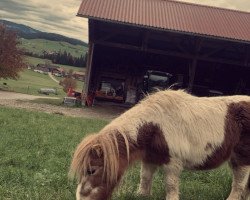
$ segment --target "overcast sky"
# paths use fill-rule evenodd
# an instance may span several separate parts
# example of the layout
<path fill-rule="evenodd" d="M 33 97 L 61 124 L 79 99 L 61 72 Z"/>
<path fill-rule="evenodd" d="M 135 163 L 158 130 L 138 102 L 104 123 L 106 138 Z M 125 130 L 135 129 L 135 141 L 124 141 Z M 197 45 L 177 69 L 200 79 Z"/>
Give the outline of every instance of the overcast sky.
<path fill-rule="evenodd" d="M 0 0 L 0 18 L 15 22 L 24 24 L 42 31 L 52 32 L 75 38 L 85 41 L 88 41 L 87 19 L 76 17 L 77 12 L 81 2 L 81 0 Z M 250 0 L 178 0 L 183 1 L 196 3 L 220 7 L 233 9 L 250 12 Z"/>

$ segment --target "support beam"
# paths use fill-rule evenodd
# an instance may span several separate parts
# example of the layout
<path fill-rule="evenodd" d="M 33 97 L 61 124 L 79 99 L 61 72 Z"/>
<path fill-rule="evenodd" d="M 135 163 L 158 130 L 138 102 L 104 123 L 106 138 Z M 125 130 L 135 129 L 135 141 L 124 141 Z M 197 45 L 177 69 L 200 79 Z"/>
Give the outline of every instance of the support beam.
<path fill-rule="evenodd" d="M 189 81 L 188 88 L 189 92 L 192 92 L 194 83 L 195 75 L 196 70 L 199 56 L 199 53 L 201 49 L 203 40 L 201 38 L 197 38 L 197 40 L 195 42 L 194 57 L 193 57 L 191 65 L 189 67 Z"/>
<path fill-rule="evenodd" d="M 223 64 L 234 65 L 238 66 L 242 66 L 243 65 L 242 62 L 238 61 L 228 60 L 221 58 L 215 58 L 207 57 L 207 55 L 199 55 L 198 57 L 197 55 L 197 60 L 205 61 L 209 62 L 213 62 Z M 146 51 L 147 52 L 155 54 L 165 55 L 168 56 L 179 57 L 185 59 L 194 59 L 194 56 L 188 55 L 184 53 L 175 52 L 162 50 L 157 49 L 147 48 Z M 116 43 L 112 42 L 102 41 L 94 41 L 95 44 L 99 44 L 104 46 L 118 48 L 137 51 L 142 51 L 141 47 L 132 45 Z"/>
<path fill-rule="evenodd" d="M 119 33 L 117 32 L 113 32 L 111 33 L 106 35 L 102 37 L 96 39 L 96 41 L 101 41 L 99 42 L 106 41 L 111 38 L 117 35 Z"/>
<path fill-rule="evenodd" d="M 147 46 L 150 34 L 150 32 L 148 31 L 143 33 L 141 34 L 143 34 L 142 41 L 142 48 L 141 46 L 142 51 L 146 51 L 147 50 Z"/>
<path fill-rule="evenodd" d="M 202 55 L 202 57 L 205 57 L 203 58 L 208 57 L 209 57 L 219 52 L 224 50 L 226 48 L 223 47 L 221 48 L 215 49 L 207 53 Z"/>
<path fill-rule="evenodd" d="M 89 44 L 89 51 L 87 61 L 87 65 L 85 77 L 84 88 L 85 95 L 88 95 L 89 91 L 90 80 L 92 69 L 93 57 L 94 49 L 94 45 L 91 41 Z"/>
<path fill-rule="evenodd" d="M 248 46 L 246 46 L 246 51 L 244 63 L 244 66 L 247 67 L 250 65 L 249 60 L 250 62 L 250 47 Z"/>
<path fill-rule="evenodd" d="M 189 66 L 189 78 L 188 91 L 191 92 L 192 92 L 194 83 L 196 69 L 197 67 L 197 61 L 198 63 L 197 57 L 194 57 L 192 61 Z"/>

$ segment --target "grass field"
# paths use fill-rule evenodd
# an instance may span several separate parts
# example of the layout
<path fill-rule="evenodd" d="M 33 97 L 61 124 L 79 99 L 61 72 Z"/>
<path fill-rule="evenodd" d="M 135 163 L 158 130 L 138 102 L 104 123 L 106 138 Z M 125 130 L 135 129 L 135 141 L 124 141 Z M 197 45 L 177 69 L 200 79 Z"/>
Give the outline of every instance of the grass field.
<path fill-rule="evenodd" d="M 9 80 L 0 79 L 0 88 L 3 83 L 7 83 L 8 87 L 9 90 L 21 93 L 36 95 L 45 96 L 43 95 L 38 93 L 39 88 L 53 88 L 57 89 L 58 95 L 50 94 L 49 96 L 62 98 L 67 94 L 63 91 L 61 86 L 50 78 L 48 75 L 38 73 L 27 69 L 20 73 L 20 78 L 17 80 L 13 80 L 9 79 Z M 76 90 L 80 92 L 82 90 L 83 86 L 84 83 L 80 81 L 77 81 L 77 88 Z"/>
<path fill-rule="evenodd" d="M 25 61 L 30 64 L 36 66 L 38 64 L 45 64 L 47 62 L 52 62 L 50 60 L 46 59 L 37 58 L 28 56 L 25 56 Z"/>
<path fill-rule="evenodd" d="M 0 199 L 7 200 L 75 200 L 75 183 L 68 180 L 67 175 L 72 153 L 74 149 L 84 135 L 100 130 L 107 122 L 106 121 L 67 117 L 63 116 L 6 108 L 0 106 L 0 184 Z M 224 200 L 228 194 L 230 189 L 231 176 L 227 166 L 221 167 L 223 168 L 208 172 L 184 172 L 181 177 L 181 183 L 180 192 L 181 200 Z M 139 180 L 139 164 L 128 171 L 120 188 L 114 195 L 112 200 L 164 200 L 164 191 L 163 174 L 161 170 L 156 174 L 153 186 L 153 196 L 148 198 L 138 197 L 136 191 Z"/>
<path fill-rule="evenodd" d="M 86 51 L 87 51 L 87 47 L 79 45 L 73 45 L 66 42 L 57 41 L 53 41 L 42 39 L 26 39 L 22 38 L 21 41 L 22 42 L 21 47 L 27 50 L 27 51 L 35 53 L 41 55 L 43 54 L 43 51 L 51 52 L 53 51 L 57 52 L 60 51 L 65 52 L 63 51 L 69 52 L 72 56 L 76 57 L 80 57 L 81 55 L 85 55 Z"/>
<path fill-rule="evenodd" d="M 58 93 L 58 95 L 55 95 L 51 94 L 48 96 L 61 97 L 65 96 L 65 94 L 63 91 L 61 86 L 50 78 L 48 75 L 38 73 L 31 70 L 27 70 L 27 69 L 20 73 L 20 78 L 17 80 L 5 80 L 1 79 L 0 81 L 0 85 L 1 85 L 5 82 L 8 86 L 11 91 L 19 92 L 22 93 L 35 95 L 39 95 L 38 90 L 41 88 L 53 88 L 57 89 Z"/>
<path fill-rule="evenodd" d="M 45 64 L 47 62 L 51 62 L 50 60 L 46 59 L 37 58 L 28 56 L 25 57 L 26 62 L 35 66 L 38 64 Z M 65 68 L 66 71 L 70 69 L 72 69 L 74 71 L 80 72 L 84 72 L 85 70 L 85 68 L 75 67 L 67 65 L 56 64 L 52 64 L 50 65 L 57 66 Z"/>

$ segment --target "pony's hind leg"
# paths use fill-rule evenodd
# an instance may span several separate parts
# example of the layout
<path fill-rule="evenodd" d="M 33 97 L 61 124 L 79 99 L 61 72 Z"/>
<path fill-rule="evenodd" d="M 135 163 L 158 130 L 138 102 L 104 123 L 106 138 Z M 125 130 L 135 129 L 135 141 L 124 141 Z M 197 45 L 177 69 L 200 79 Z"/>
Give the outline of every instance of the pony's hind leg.
<path fill-rule="evenodd" d="M 147 196 L 151 194 L 151 190 L 152 184 L 153 175 L 157 168 L 157 166 L 149 163 L 143 162 L 142 162 L 141 166 L 140 183 L 138 191 L 138 194 Z"/>
<path fill-rule="evenodd" d="M 233 175 L 233 179 L 231 192 L 227 200 L 248 200 L 249 187 L 248 183 L 249 181 L 249 177 L 250 167 L 248 166 L 230 166 L 232 167 Z"/>

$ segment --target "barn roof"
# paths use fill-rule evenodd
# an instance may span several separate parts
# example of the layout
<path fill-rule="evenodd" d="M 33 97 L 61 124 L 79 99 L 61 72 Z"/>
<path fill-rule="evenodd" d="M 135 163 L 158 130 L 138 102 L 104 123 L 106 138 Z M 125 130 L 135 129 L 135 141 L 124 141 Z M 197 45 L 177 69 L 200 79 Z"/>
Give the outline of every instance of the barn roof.
<path fill-rule="evenodd" d="M 250 41 L 250 13 L 214 7 L 181 2 L 170 0 L 83 0 L 78 12 L 78 16 L 80 16 L 92 19 L 96 19 L 118 23 L 122 23 L 156 29 L 159 29 L 177 32 L 207 36 L 218 37 L 233 40 L 238 40 L 248 42 Z"/>

